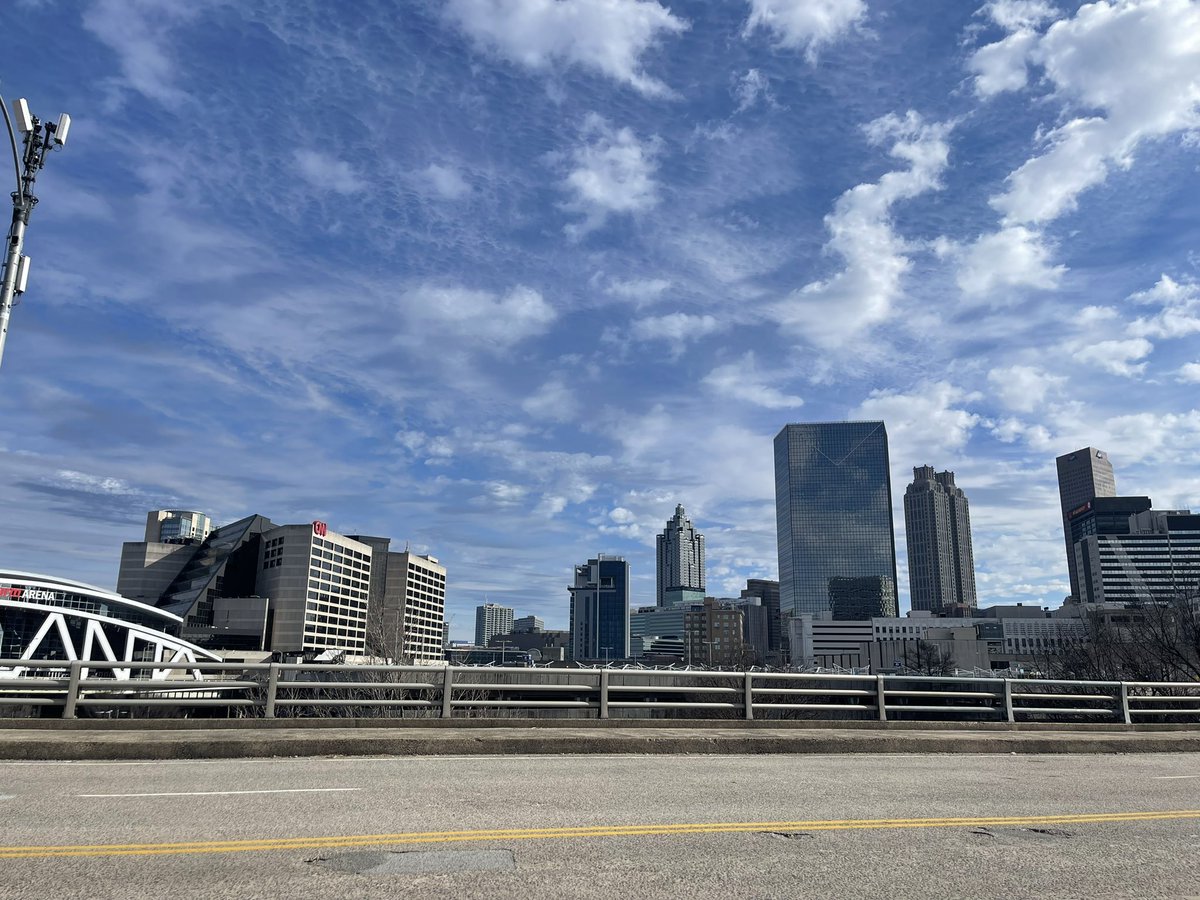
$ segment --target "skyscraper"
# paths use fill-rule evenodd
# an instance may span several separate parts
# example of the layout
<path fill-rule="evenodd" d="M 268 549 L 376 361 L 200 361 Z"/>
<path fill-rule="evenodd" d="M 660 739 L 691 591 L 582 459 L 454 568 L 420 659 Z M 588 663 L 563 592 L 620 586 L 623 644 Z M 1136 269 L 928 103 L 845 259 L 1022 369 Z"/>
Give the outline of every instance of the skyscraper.
<path fill-rule="evenodd" d="M 905 491 L 904 502 L 911 606 L 913 610 L 940 612 L 962 605 L 973 607 L 977 605 L 968 502 L 964 492 L 955 485 L 953 471 L 936 473 L 931 465 L 913 468 L 914 480 Z"/>
<path fill-rule="evenodd" d="M 1116 496 L 1115 477 L 1112 466 L 1105 452 L 1092 447 L 1086 448 L 1058 457 L 1056 461 L 1071 596 L 1077 598 L 1083 597 L 1078 571 L 1070 524 L 1071 515 L 1095 498 Z"/>
<path fill-rule="evenodd" d="M 490 640 L 493 636 L 508 634 L 512 632 L 514 623 L 514 612 L 512 608 L 492 603 L 488 603 L 476 607 L 475 642 L 476 647 L 487 647 Z"/>
<path fill-rule="evenodd" d="M 623 557 L 600 555 L 574 568 L 574 584 L 570 586 L 570 627 L 572 639 L 572 657 L 577 660 L 612 660 L 625 658 L 629 656 L 630 591 L 629 566 Z"/>
<path fill-rule="evenodd" d="M 677 505 L 675 515 L 666 523 L 666 527 L 657 537 L 657 606 L 663 606 L 689 599 L 703 600 L 705 588 L 704 553 L 704 536 L 696 532 L 682 505 Z M 685 595 L 684 591 L 695 592 L 698 596 L 691 598 Z"/>
<path fill-rule="evenodd" d="M 829 612 L 831 578 L 877 576 L 890 579 L 894 592 L 896 569 L 887 437 L 883 421 L 789 424 L 774 438 L 776 501 L 781 613 L 786 616 Z"/>

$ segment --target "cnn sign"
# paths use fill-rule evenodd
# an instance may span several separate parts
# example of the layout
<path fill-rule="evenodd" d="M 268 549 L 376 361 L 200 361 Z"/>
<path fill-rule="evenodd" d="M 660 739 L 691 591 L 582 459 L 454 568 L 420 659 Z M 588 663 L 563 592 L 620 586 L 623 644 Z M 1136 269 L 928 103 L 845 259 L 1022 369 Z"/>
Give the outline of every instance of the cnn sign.
<path fill-rule="evenodd" d="M 312 526 L 314 535 L 322 537 L 326 536 L 327 532 L 327 524 L 322 521 L 313 521 Z"/>

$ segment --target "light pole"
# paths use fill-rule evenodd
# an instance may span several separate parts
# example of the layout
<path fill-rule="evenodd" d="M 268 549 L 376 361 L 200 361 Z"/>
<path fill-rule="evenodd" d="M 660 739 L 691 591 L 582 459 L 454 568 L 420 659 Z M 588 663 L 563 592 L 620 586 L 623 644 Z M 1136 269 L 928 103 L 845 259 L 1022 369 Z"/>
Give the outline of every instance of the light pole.
<path fill-rule="evenodd" d="M 69 114 L 63 113 L 57 123 L 43 122 L 30 114 L 27 102 L 23 97 L 13 103 L 17 127 L 24 135 L 24 154 L 18 154 L 16 139 L 7 104 L 0 95 L 0 103 L 12 148 L 17 190 L 12 193 L 13 213 L 5 247 L 3 279 L 0 283 L 0 362 L 2 359 L 14 298 L 25 291 L 28 279 L 30 258 L 22 254 L 25 231 L 32 211 L 38 200 L 32 192 L 37 173 L 44 165 L 47 153 L 52 149 L 58 149 L 65 145 L 71 121 Z"/>

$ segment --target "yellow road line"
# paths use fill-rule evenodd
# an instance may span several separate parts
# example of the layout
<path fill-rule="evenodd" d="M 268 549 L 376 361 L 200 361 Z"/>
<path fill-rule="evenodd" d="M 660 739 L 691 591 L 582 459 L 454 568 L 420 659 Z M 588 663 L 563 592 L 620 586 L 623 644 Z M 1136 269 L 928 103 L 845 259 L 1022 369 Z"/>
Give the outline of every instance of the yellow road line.
<path fill-rule="evenodd" d="M 7 859 L 94 856 L 126 856 L 252 852 L 287 850 L 342 848 L 478 841 L 493 841 L 758 832 L 763 831 L 818 831 L 956 827 L 1021 826 L 1111 823 L 1189 819 L 1200 819 L 1200 810 L 1178 810 L 1079 814 L 953 818 L 832 820 L 777 822 L 744 822 L 562 827 L 554 828 L 411 832 L 404 833 L 194 842 L 0 847 L 0 860 Z"/>

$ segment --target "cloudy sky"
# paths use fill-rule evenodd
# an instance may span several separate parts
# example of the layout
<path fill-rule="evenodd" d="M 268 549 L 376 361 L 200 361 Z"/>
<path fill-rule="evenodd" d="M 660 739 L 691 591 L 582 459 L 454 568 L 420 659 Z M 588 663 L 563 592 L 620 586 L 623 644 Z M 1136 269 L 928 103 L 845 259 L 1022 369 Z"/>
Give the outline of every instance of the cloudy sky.
<path fill-rule="evenodd" d="M 953 469 L 971 501 L 980 603 L 1060 602 L 1067 590 L 1053 457 L 1088 444 L 1110 451 L 1121 493 L 1148 493 L 1159 507 L 1200 507 L 1200 41 L 1200 5 L 1194 0 L 999 0 L 981 5 L 960 0 L 385 0 L 331 4 L 314 0 L 22 0 L 6 5 L 2 91 L 47 118 L 73 114 L 69 147 L 48 161 L 26 247 L 34 268 L 0 368 L 0 553 L 5 564 L 113 585 L 122 541 L 140 539 L 146 509 L 182 505 L 226 522 L 256 512 L 283 523 L 325 519 L 335 531 L 388 535 L 447 564 L 454 637 L 468 637 L 485 597 L 565 628 L 570 567 L 601 551 L 630 559 L 636 603 L 653 603 L 653 536 L 681 502 L 707 537 L 709 593 L 735 596 L 746 578 L 777 575 L 771 440 L 785 422 L 881 418 L 888 424 L 902 589 L 906 587 L 901 496 L 916 464 Z"/>

